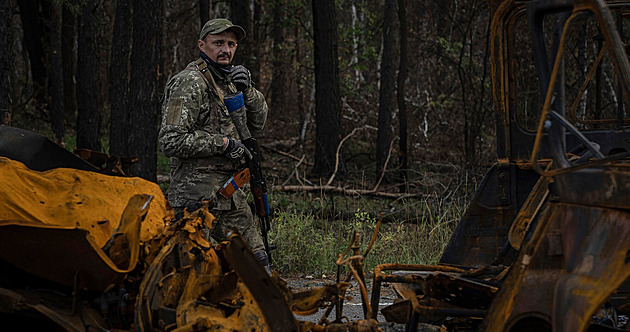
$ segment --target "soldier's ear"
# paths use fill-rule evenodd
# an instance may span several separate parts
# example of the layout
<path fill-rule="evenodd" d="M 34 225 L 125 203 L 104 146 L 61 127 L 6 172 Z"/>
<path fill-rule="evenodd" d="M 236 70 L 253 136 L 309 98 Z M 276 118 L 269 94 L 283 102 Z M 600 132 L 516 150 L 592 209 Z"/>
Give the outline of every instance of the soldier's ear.
<path fill-rule="evenodd" d="M 202 50 L 202 48 L 205 43 L 203 40 L 198 40 L 198 46 L 199 50 Z"/>

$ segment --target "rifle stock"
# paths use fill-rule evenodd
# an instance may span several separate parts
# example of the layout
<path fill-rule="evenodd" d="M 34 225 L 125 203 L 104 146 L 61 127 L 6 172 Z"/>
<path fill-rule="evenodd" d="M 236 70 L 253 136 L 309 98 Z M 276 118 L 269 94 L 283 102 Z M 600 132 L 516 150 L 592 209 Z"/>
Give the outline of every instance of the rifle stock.
<path fill-rule="evenodd" d="M 238 190 L 244 186 L 251 178 L 250 172 L 248 168 L 245 168 L 237 173 L 228 180 L 218 192 L 219 194 L 228 199 Z"/>

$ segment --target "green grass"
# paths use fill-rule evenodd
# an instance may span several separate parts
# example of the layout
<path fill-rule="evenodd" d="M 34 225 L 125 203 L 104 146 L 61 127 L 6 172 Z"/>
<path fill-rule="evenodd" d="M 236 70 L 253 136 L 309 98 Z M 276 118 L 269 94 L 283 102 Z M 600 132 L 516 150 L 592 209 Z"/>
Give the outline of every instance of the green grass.
<path fill-rule="evenodd" d="M 167 174 L 169 173 L 170 169 L 170 158 L 166 157 L 159 147 L 158 146 L 157 161 L 157 165 L 158 173 Z"/>
<path fill-rule="evenodd" d="M 359 209 L 355 210 L 354 217 L 347 220 L 316 219 L 312 213 L 304 213 L 299 211 L 312 210 L 304 206 L 317 207 L 316 200 L 310 204 L 293 199 L 292 208 L 281 210 L 273 220 L 269 237 L 270 243 L 277 245 L 278 249 L 273 252 L 274 267 L 281 273 L 291 275 L 303 273 L 317 275 L 335 273 L 337 256 L 345 251 L 354 232 L 358 232 L 361 237 L 361 254 L 368 245 L 376 226 L 376 220 L 366 211 Z M 372 270 L 376 265 L 385 263 L 432 264 L 437 263 L 460 217 L 464 211 L 463 203 L 449 202 L 439 199 L 406 201 L 405 204 L 412 207 L 413 218 L 405 220 L 398 220 L 382 223 L 377 239 L 365 262 L 366 271 Z M 385 200 L 370 200 L 368 204 L 362 204 L 367 208 L 374 208 L 380 205 L 388 205 L 392 202 Z M 279 200 L 289 201 L 290 197 L 283 195 Z"/>

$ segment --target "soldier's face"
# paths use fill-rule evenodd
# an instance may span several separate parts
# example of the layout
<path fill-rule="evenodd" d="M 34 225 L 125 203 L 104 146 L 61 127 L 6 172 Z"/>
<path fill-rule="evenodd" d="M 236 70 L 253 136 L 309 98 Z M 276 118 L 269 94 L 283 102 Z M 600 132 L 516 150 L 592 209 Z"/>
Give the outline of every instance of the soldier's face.
<path fill-rule="evenodd" d="M 213 35 L 210 34 L 206 36 L 205 40 L 198 40 L 199 49 L 205 53 L 210 59 L 219 64 L 224 65 L 230 64 L 233 58 L 238 45 L 235 33 L 231 31 L 225 31 L 221 33 Z"/>

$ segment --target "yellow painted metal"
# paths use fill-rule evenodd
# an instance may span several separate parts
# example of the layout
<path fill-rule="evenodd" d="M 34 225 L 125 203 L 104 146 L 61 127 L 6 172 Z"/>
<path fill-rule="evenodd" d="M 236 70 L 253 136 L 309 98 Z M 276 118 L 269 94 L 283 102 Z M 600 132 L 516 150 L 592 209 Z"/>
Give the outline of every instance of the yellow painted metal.
<path fill-rule="evenodd" d="M 331 284 L 320 287 L 313 288 L 293 294 L 292 298 L 291 309 L 294 314 L 302 316 L 307 316 L 315 314 L 322 307 L 327 303 L 331 303 L 339 297 L 342 297 L 346 290 L 351 284 L 347 282 L 341 282 L 336 284 Z"/>
<path fill-rule="evenodd" d="M 85 229 L 89 234 L 98 248 L 104 246 L 119 226 L 122 214 L 131 197 L 137 194 L 144 194 L 154 196 L 146 217 L 141 226 L 140 241 L 146 241 L 163 231 L 166 207 L 167 203 L 161 190 L 157 184 L 138 178 L 114 177 L 97 173 L 72 169 L 60 168 L 42 172 L 30 170 L 21 163 L 4 157 L 0 157 L 0 222 L 15 221 L 31 225 Z"/>
<path fill-rule="evenodd" d="M 21 221 L 0 221 L 0 258 L 30 273 L 66 286 L 81 289 L 105 291 L 112 285 L 121 280 L 137 263 L 139 252 L 139 226 L 146 213 L 151 200 L 150 195 L 135 195 L 130 200 L 124 212 L 122 225 L 104 248 L 97 246 L 93 238 L 86 230 L 71 226 L 62 226 L 39 224 Z"/>
<path fill-rule="evenodd" d="M 159 187 L 154 183 L 138 178 L 115 177 L 92 172 L 66 168 L 59 168 L 43 172 L 31 170 L 19 162 L 0 156 L 0 257 L 18 267 L 35 275 L 68 286 L 83 289 L 104 291 L 134 268 L 138 259 L 140 243 L 154 237 L 163 231 L 167 203 Z"/>

